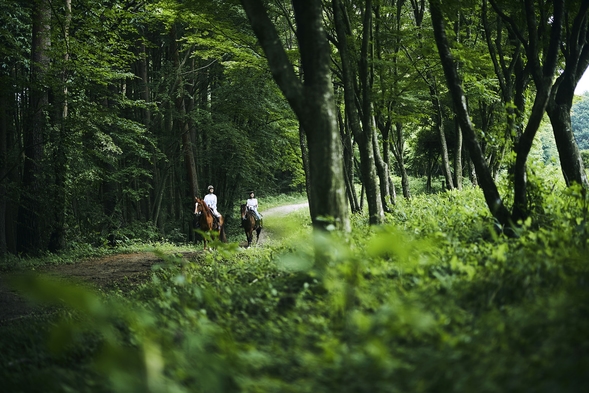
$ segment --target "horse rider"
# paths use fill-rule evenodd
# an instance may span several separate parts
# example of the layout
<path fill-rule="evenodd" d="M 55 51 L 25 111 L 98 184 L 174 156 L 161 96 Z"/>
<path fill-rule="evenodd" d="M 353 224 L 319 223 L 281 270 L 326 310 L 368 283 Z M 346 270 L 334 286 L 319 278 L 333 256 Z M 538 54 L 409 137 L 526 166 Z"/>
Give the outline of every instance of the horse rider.
<path fill-rule="evenodd" d="M 217 211 L 217 197 L 214 193 L 214 188 L 211 184 L 208 187 L 208 194 L 204 196 L 204 201 L 211 210 L 214 218 L 218 224 L 220 216 L 222 215 Z"/>
<path fill-rule="evenodd" d="M 260 226 L 261 228 L 262 224 L 262 217 L 260 213 L 258 211 L 258 201 L 253 190 L 249 192 L 249 197 L 246 202 L 246 209 L 250 211 L 254 214 L 256 220 L 256 224 Z"/>

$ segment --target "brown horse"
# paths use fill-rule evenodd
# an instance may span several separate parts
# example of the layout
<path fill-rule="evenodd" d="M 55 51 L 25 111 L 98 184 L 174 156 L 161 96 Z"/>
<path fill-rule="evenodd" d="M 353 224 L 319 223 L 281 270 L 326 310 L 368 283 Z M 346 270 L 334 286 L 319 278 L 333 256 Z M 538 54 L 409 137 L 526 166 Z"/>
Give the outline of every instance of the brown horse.
<path fill-rule="evenodd" d="M 251 211 L 247 210 L 246 204 L 241 204 L 241 218 L 242 226 L 244 229 L 248 243 L 247 248 L 251 247 L 253 239 L 253 232 L 256 231 L 256 243 L 258 242 L 260 233 L 262 228 L 256 221 L 255 216 Z"/>
<path fill-rule="evenodd" d="M 194 199 L 196 207 L 195 206 L 197 229 L 203 232 L 203 239 L 204 249 L 207 250 L 207 238 L 213 238 L 213 236 L 218 237 L 223 242 L 227 242 L 224 226 L 224 219 L 222 216 L 215 220 L 211 210 L 202 199 L 195 197 Z"/>

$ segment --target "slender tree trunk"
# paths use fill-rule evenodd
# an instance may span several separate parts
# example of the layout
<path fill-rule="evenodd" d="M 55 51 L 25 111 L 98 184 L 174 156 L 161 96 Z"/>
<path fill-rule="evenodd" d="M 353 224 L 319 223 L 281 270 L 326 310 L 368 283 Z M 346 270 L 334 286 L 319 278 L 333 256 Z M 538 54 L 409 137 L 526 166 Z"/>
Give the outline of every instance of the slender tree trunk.
<path fill-rule="evenodd" d="M 71 0 L 65 0 L 65 15 L 63 27 L 63 31 L 66 51 L 64 55 L 64 66 L 62 71 L 61 80 L 63 88 L 61 94 L 54 94 L 58 101 L 55 106 L 55 119 L 59 129 L 51 134 L 58 133 L 53 138 L 54 151 L 53 156 L 54 184 L 54 192 L 52 206 L 53 214 L 53 219 L 50 226 L 51 231 L 48 248 L 50 252 L 57 252 L 65 248 L 65 226 L 66 202 L 67 149 L 69 134 L 66 120 L 68 116 L 68 91 L 67 84 L 68 78 L 67 65 L 69 61 L 69 31 L 72 15 Z"/>
<path fill-rule="evenodd" d="M 375 107 L 373 118 L 374 118 L 375 129 L 380 131 L 382 138 L 382 159 L 386 176 L 384 188 L 388 193 L 380 196 L 384 199 L 383 206 L 386 211 L 390 210 L 389 204 L 394 205 L 396 202 L 396 193 L 395 186 L 391 177 L 390 160 L 390 145 L 389 141 L 391 124 L 390 100 L 388 98 L 386 93 L 388 89 L 385 82 L 385 72 L 386 68 L 382 59 L 383 48 L 381 42 L 381 20 L 381 4 L 377 4 L 373 7 L 375 20 L 374 27 L 374 44 L 376 55 L 378 61 L 375 69 L 377 72 L 380 85 L 380 104 Z M 395 48 L 395 54 L 393 63 L 395 79 L 397 76 L 397 60 L 398 48 Z M 403 1 L 398 1 L 398 15 L 400 11 L 400 6 Z M 399 27 L 398 22 L 396 27 L 398 32 Z M 397 22 L 400 20 L 398 16 Z M 382 183 L 384 179 L 380 179 Z M 381 195 L 383 190 L 381 187 Z"/>
<path fill-rule="evenodd" d="M 352 214 L 362 211 L 361 210 L 356 192 L 354 182 L 354 173 L 353 150 L 353 144 L 351 132 L 348 127 L 348 123 L 344 120 L 340 111 L 338 111 L 338 123 L 340 127 L 340 136 L 342 140 L 343 148 L 343 154 L 344 174 L 346 185 L 346 190 Z"/>
<path fill-rule="evenodd" d="M 44 189 L 41 178 L 41 166 L 44 153 L 44 135 L 47 126 L 45 116 L 49 104 L 48 92 L 44 85 L 44 80 L 49 66 L 50 30 L 51 9 L 47 1 L 40 0 L 33 9 L 33 29 L 31 55 L 31 63 L 30 122 L 25 128 L 25 132 L 23 137 L 25 158 L 23 172 L 23 191 L 18 215 L 17 246 L 18 251 L 32 255 L 41 251 L 44 235 L 42 228 L 43 201 Z"/>
<path fill-rule="evenodd" d="M 378 224 L 384 220 L 384 214 L 378 191 L 372 133 L 374 132 L 371 123 L 371 110 L 369 94 L 370 87 L 368 66 L 367 62 L 368 42 L 370 35 L 369 27 L 371 18 L 370 4 L 366 5 L 363 37 L 362 52 L 359 70 L 360 88 L 362 95 L 360 100 L 362 107 L 362 116 L 360 116 L 359 109 L 356 103 L 358 99 L 355 86 L 356 74 L 356 68 L 351 61 L 348 37 L 351 33 L 347 30 L 345 21 L 347 17 L 344 5 L 338 0 L 332 0 L 335 24 L 338 40 L 338 50 L 342 64 L 342 77 L 344 88 L 344 95 L 346 114 L 360 152 L 362 182 L 366 190 L 369 212 L 369 223 Z"/>
<path fill-rule="evenodd" d="M 8 176 L 8 170 L 7 166 L 8 162 L 7 158 L 8 132 L 8 113 L 9 101 L 8 97 L 9 87 L 2 83 L 0 86 L 0 257 L 3 257 L 8 252 L 7 239 L 8 224 L 6 218 L 6 213 L 8 194 L 7 195 L 6 179 Z"/>
<path fill-rule="evenodd" d="M 541 44 L 538 40 L 537 33 L 537 23 L 533 6 L 526 1 L 526 11 L 529 40 L 526 52 L 536 87 L 537 91 L 527 125 L 516 146 L 516 160 L 514 170 L 514 199 L 513 218 L 514 222 L 527 218 L 529 211 L 527 196 L 527 184 L 526 163 L 537 131 L 539 127 L 550 97 L 557 61 L 564 11 L 564 0 L 555 0 L 554 5 L 554 11 L 549 46 L 545 51 L 541 50 Z M 540 65 L 539 55 L 543 52 L 544 64 Z"/>
<path fill-rule="evenodd" d="M 454 170 L 456 182 L 455 186 L 458 190 L 462 189 L 463 178 L 462 159 L 462 146 L 463 142 L 462 131 L 459 125 L 457 123 L 456 128 L 456 142 L 455 151 Z"/>
<path fill-rule="evenodd" d="M 386 198 L 390 195 L 389 184 L 389 176 L 388 165 L 385 163 L 380 154 L 380 148 L 377 135 L 373 131 L 373 147 L 377 173 L 380 181 L 379 182 L 380 190 L 381 204 L 385 212 L 389 213 L 392 211 Z"/>
<path fill-rule="evenodd" d="M 148 54 L 143 40 L 138 46 L 139 58 L 137 64 L 137 73 L 139 78 L 138 87 L 140 99 L 147 105 L 141 111 L 141 120 L 146 130 L 150 130 L 151 125 L 150 92 L 149 83 Z M 152 185 L 152 189 L 156 190 L 158 187 L 159 176 L 157 168 L 157 156 L 154 150 L 156 149 L 151 149 L 151 160 L 143 159 L 142 164 L 146 172 L 151 171 L 152 176 L 150 180 Z M 146 219 L 151 221 L 154 225 L 158 224 L 153 214 L 156 208 L 155 204 L 158 196 L 153 190 L 146 199 L 142 200 L 141 208 Z M 163 228 L 159 228 L 161 229 L 163 233 Z M 159 207 L 157 209 L 159 212 Z"/>
<path fill-rule="evenodd" d="M 180 124 L 179 129 L 181 130 L 182 150 L 188 184 L 188 191 L 190 200 L 199 195 L 197 174 L 190 135 L 190 131 L 189 122 L 186 115 L 185 89 L 184 82 L 182 75 L 182 66 L 179 55 L 179 50 L 176 39 L 176 28 L 174 25 L 170 31 L 170 51 L 173 57 L 174 67 L 176 71 L 176 80 L 175 85 L 179 92 L 175 93 L 176 98 L 175 102 L 175 106 L 180 118 Z"/>
<path fill-rule="evenodd" d="M 396 138 L 398 146 L 393 146 L 393 151 L 398 164 L 401 175 L 401 183 L 402 187 L 403 195 L 405 199 L 411 199 L 409 184 L 409 178 L 406 167 L 404 157 L 404 144 L 403 125 L 398 121 L 395 125 L 395 130 Z"/>
<path fill-rule="evenodd" d="M 440 144 L 442 155 L 442 169 L 446 183 L 446 187 L 449 191 L 454 188 L 452 173 L 450 166 L 450 163 L 448 149 L 445 132 L 443 118 L 443 112 L 442 107 L 439 101 L 439 96 L 436 85 L 437 83 L 434 77 L 430 75 L 428 75 L 430 93 L 430 98 L 436 114 L 435 117 L 435 126 L 437 129 L 440 140 Z"/>
<path fill-rule="evenodd" d="M 365 136 L 366 160 L 368 160 L 366 166 L 363 170 L 366 183 L 367 198 L 369 206 L 369 222 L 372 224 L 381 224 L 384 220 L 384 213 L 382 201 L 382 196 L 378 187 L 376 161 L 378 158 L 375 149 L 375 137 L 374 133 L 371 94 L 373 83 L 373 74 L 372 67 L 369 63 L 369 59 L 372 60 L 372 0 L 365 0 L 362 42 L 360 57 L 359 74 L 360 85 L 362 96 L 362 129 Z"/>
<path fill-rule="evenodd" d="M 493 215 L 501 225 L 510 225 L 510 216 L 509 212 L 503 203 L 485 160 L 480 146 L 477 140 L 475 132 L 466 105 L 466 100 L 450 49 L 445 31 L 443 15 L 441 11 L 441 7 L 440 0 L 430 0 L 431 17 L 434 30 L 435 40 L 454 105 L 454 108 L 465 137 L 464 141 L 468 149 L 476 169 L 479 182 L 483 191 L 488 207 Z"/>
<path fill-rule="evenodd" d="M 466 161 L 468 162 L 469 174 L 469 180 L 470 180 L 473 187 L 478 187 L 479 185 L 475 167 L 471 159 L 470 158 Z"/>
<path fill-rule="evenodd" d="M 391 158 L 389 138 L 390 132 L 390 122 L 386 122 L 388 123 L 382 127 L 378 127 L 381 129 L 383 144 L 383 161 L 386 166 L 387 170 L 387 178 L 390 202 L 392 205 L 396 204 L 396 191 L 394 183 L 391 176 L 392 171 L 391 168 Z"/>
<path fill-rule="evenodd" d="M 307 140 L 306 135 L 301 125 L 299 125 L 299 140 L 301 151 L 303 167 L 305 174 L 305 189 L 308 199 L 310 208 L 314 206 L 311 202 L 312 192 L 311 194 L 312 185 L 310 169 L 309 163 L 308 148 Z M 312 210 L 310 213 L 313 214 Z"/>

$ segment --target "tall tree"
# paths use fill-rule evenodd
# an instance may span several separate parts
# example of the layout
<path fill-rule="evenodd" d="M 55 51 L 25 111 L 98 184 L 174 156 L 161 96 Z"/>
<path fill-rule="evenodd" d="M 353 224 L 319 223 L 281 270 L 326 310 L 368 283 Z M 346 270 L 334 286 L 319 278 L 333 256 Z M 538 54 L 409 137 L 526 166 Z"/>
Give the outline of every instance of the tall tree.
<path fill-rule="evenodd" d="M 374 129 L 372 125 L 372 109 L 370 72 L 368 63 L 369 49 L 369 42 L 371 37 L 372 9 L 370 0 L 362 7 L 364 18 L 362 25 L 362 38 L 359 65 L 355 65 L 352 57 L 350 39 L 352 34 L 351 27 L 345 22 L 350 19 L 346 10 L 346 5 L 338 0 L 333 0 L 332 3 L 337 37 L 338 51 L 341 61 L 345 108 L 349 124 L 359 148 L 361 162 L 362 181 L 366 190 L 369 212 L 369 223 L 378 224 L 384 220 L 384 214 L 378 186 L 373 139 Z"/>
<path fill-rule="evenodd" d="M 450 48 L 445 29 L 444 15 L 442 11 L 442 6 L 440 0 L 429 0 L 431 16 L 435 39 L 454 106 L 457 118 L 461 128 L 464 133 L 464 141 L 469 151 L 470 156 L 476 168 L 477 176 L 488 206 L 493 215 L 501 225 L 511 225 L 511 217 L 501 198 L 486 162 L 471 121 L 461 80 L 458 73 Z"/>
<path fill-rule="evenodd" d="M 513 217 L 515 221 L 526 218 L 528 213 L 526 163 L 536 134 L 547 106 L 553 86 L 553 82 L 557 64 L 558 48 L 561 43 L 561 35 L 564 13 L 564 0 L 557 0 L 553 2 L 553 9 L 550 17 L 552 21 L 549 37 L 544 34 L 546 27 L 543 21 L 548 19 L 547 10 L 540 4 L 537 8 L 531 0 L 526 1 L 519 12 L 525 16 L 525 26 L 526 30 L 522 31 L 514 19 L 506 15 L 499 7 L 497 3 L 493 0 L 492 4 L 497 12 L 509 23 L 519 39 L 523 42 L 529 67 L 536 89 L 536 93 L 530 115 L 523 132 L 516 144 L 516 159 L 514 167 L 514 206 Z"/>
<path fill-rule="evenodd" d="M 178 128 L 181 134 L 183 156 L 187 179 L 187 183 L 189 187 L 188 191 L 191 201 L 194 196 L 199 196 L 198 180 L 195 161 L 193 151 L 189 122 L 187 115 L 187 106 L 186 101 L 187 97 L 184 79 L 182 74 L 183 68 L 182 66 L 190 56 L 191 50 L 187 50 L 182 63 L 180 60 L 180 55 L 177 41 L 176 24 L 174 24 L 170 31 L 170 38 L 171 52 L 175 71 L 176 79 L 174 84 L 175 88 L 173 94 L 175 97 L 175 107 L 178 114 Z"/>
<path fill-rule="evenodd" d="M 567 24 L 563 31 L 563 41 L 560 47 L 565 64 L 554 85 L 547 106 L 547 112 L 550 118 L 559 154 L 563 174 L 567 185 L 576 183 L 582 186 L 585 191 L 589 191 L 589 184 L 579 149 L 574 136 L 571 121 L 571 110 L 575 89 L 580 79 L 589 65 L 589 1 L 568 2 L 564 8 L 564 20 Z"/>
<path fill-rule="evenodd" d="M 31 73 L 31 88 L 29 108 L 30 117 L 23 136 L 24 146 L 23 190 L 18 217 L 17 247 L 18 251 L 28 254 L 35 254 L 41 251 L 44 237 L 43 229 L 43 211 L 44 201 L 41 197 L 44 193 L 44 187 L 41 172 L 44 155 L 44 135 L 47 131 L 46 117 L 49 103 L 49 92 L 45 85 L 50 61 L 49 54 L 51 39 L 51 8 L 49 2 L 45 0 L 38 0 L 32 8 L 32 22 Z"/>
<path fill-rule="evenodd" d="M 69 31 L 72 19 L 71 0 L 65 0 L 64 7 L 64 17 L 61 32 L 64 49 L 63 62 L 59 71 L 58 85 L 53 89 L 54 100 L 52 122 L 58 126 L 51 133 L 51 143 L 53 147 L 52 156 L 53 180 L 51 196 L 51 209 L 44 214 L 52 216 L 48 248 L 52 252 L 58 252 L 65 247 L 66 188 L 67 156 L 66 147 L 69 136 L 67 119 L 68 115 L 68 87 L 70 54 L 69 53 Z"/>
<path fill-rule="evenodd" d="M 495 13 L 491 14 L 494 25 L 489 19 L 488 0 L 484 0 L 482 4 L 481 20 L 489 53 L 497 79 L 499 88 L 498 94 L 505 108 L 505 133 L 501 139 L 501 144 L 492 165 L 492 169 L 497 175 L 499 167 L 509 147 L 514 145 L 521 135 L 524 128 L 524 120 L 526 97 L 526 92 L 530 77 L 529 69 L 525 65 L 523 58 L 524 52 L 523 45 L 516 37 L 509 24 L 504 23 L 501 17 Z"/>
<path fill-rule="evenodd" d="M 375 90 L 374 114 L 376 125 L 382 136 L 383 142 L 383 159 L 386 163 L 391 152 L 395 160 L 397 169 L 401 178 L 401 184 L 403 195 L 406 199 L 410 199 L 409 174 L 407 167 L 405 137 L 407 121 L 411 112 L 414 107 L 407 103 L 412 101 L 412 97 L 407 97 L 407 93 L 411 88 L 411 78 L 408 83 L 406 77 L 406 70 L 402 65 L 400 52 L 404 46 L 403 42 L 407 37 L 403 35 L 404 27 L 403 20 L 405 0 L 398 0 L 389 4 L 379 3 L 374 5 L 375 19 L 375 33 L 374 38 L 377 63 L 374 72 L 379 81 Z M 385 181 L 381 177 L 381 182 Z"/>
<path fill-rule="evenodd" d="M 274 25 L 270 20 L 262 0 L 242 0 L 242 4 L 261 46 L 265 53 L 274 78 L 297 116 L 305 132 L 308 141 L 311 182 L 310 212 L 314 227 L 320 229 L 333 225 L 345 231 L 350 229 L 348 213 L 346 202 L 342 160 L 342 148 L 338 130 L 330 68 L 330 49 L 323 25 L 321 0 L 301 0 L 293 3 L 304 82 L 300 82 L 286 54 Z"/>

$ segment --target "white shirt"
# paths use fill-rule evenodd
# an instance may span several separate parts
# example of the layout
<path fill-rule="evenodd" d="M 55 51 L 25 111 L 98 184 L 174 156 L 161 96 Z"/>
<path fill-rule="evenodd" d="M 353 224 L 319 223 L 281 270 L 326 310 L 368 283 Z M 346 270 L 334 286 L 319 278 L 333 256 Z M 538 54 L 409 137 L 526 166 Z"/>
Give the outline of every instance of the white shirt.
<path fill-rule="evenodd" d="M 206 195 L 205 194 L 204 201 L 207 205 L 208 206 L 215 211 L 217 210 L 217 198 L 215 194 L 210 193 Z"/>
<path fill-rule="evenodd" d="M 246 205 L 247 207 L 256 211 L 257 211 L 258 207 L 258 202 L 257 198 L 249 198 L 248 200 L 247 198 Z"/>

